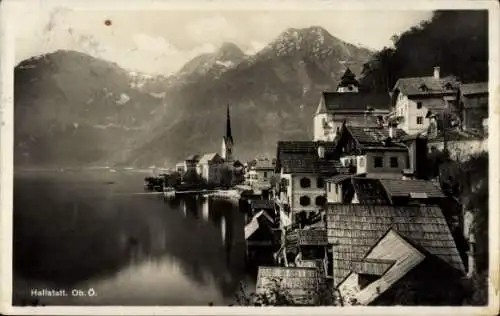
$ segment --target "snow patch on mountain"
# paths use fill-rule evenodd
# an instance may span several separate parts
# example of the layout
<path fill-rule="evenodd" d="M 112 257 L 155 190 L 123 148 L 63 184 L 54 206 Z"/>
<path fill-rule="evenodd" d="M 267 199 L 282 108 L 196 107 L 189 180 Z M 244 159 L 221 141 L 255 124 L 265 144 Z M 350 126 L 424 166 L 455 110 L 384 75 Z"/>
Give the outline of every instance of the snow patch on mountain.
<path fill-rule="evenodd" d="M 129 102 L 130 101 L 130 97 L 126 94 L 125 93 L 121 93 L 119 99 L 115 101 L 117 103 L 115 104 L 123 105 Z"/>

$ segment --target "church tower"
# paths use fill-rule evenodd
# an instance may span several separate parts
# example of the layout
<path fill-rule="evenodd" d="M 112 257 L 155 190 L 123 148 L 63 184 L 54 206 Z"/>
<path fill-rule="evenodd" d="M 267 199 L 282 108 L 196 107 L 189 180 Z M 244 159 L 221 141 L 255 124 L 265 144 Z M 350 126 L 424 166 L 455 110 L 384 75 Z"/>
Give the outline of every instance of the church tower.
<path fill-rule="evenodd" d="M 231 131 L 231 125 L 230 116 L 229 105 L 227 105 L 227 109 L 226 128 L 226 134 L 223 138 L 221 155 L 223 159 L 227 162 L 231 162 L 234 160 L 233 153 L 233 147 L 234 143 Z"/>
<path fill-rule="evenodd" d="M 337 87 L 337 92 L 344 93 L 355 93 L 359 92 L 359 84 L 354 73 L 348 68 L 347 68 L 343 75 L 341 79 L 341 81 Z"/>

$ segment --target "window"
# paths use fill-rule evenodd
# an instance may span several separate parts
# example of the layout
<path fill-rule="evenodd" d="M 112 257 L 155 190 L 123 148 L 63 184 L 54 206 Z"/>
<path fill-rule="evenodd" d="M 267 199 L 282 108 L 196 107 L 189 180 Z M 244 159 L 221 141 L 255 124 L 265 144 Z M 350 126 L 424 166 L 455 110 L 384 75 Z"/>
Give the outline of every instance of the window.
<path fill-rule="evenodd" d="M 422 107 L 422 102 L 417 102 L 417 109 L 421 109 Z"/>
<path fill-rule="evenodd" d="M 317 188 L 324 188 L 324 179 L 320 177 L 317 179 Z"/>
<path fill-rule="evenodd" d="M 397 168 L 398 166 L 398 157 L 390 157 L 390 164 L 391 168 Z"/>
<path fill-rule="evenodd" d="M 309 188 L 311 185 L 311 183 L 309 179 L 307 178 L 303 178 L 300 180 L 300 184 L 302 188 Z"/>
<path fill-rule="evenodd" d="M 328 182 L 327 188 L 328 186 L 328 192 L 331 192 L 331 182 Z"/>
<path fill-rule="evenodd" d="M 417 116 L 416 121 L 418 125 L 424 124 L 423 123 L 423 117 L 421 116 Z"/>
<path fill-rule="evenodd" d="M 364 157 L 360 157 L 359 160 L 359 166 L 360 168 L 364 167 L 365 163 L 365 161 Z"/>
<path fill-rule="evenodd" d="M 427 91 L 428 89 L 428 88 L 425 84 L 421 84 L 423 85 L 420 85 L 419 90 L 422 91 Z"/>
<path fill-rule="evenodd" d="M 266 180 L 267 176 L 267 172 L 264 172 L 263 175 L 263 176 Z"/>
<path fill-rule="evenodd" d="M 324 196 L 317 196 L 315 200 L 316 207 L 317 206 L 323 206 L 325 204 L 326 200 Z"/>
<path fill-rule="evenodd" d="M 337 184 L 335 184 L 335 191 L 337 195 L 339 190 L 339 185 Z"/>
<path fill-rule="evenodd" d="M 300 205 L 305 206 L 311 205 L 310 204 L 310 198 L 307 196 L 301 196 L 299 200 Z"/>
<path fill-rule="evenodd" d="M 377 168 L 382 168 L 383 166 L 383 157 L 374 157 L 374 167 Z"/>

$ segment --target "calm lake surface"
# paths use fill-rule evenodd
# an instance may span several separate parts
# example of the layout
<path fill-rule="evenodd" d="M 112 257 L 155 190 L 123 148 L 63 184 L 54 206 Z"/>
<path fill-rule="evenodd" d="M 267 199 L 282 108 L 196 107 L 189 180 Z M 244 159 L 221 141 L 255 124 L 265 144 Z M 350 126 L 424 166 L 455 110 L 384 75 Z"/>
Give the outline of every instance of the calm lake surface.
<path fill-rule="evenodd" d="M 146 194 L 143 188 L 143 178 L 148 174 L 133 172 L 111 172 L 105 170 L 82 172 L 16 172 L 14 182 L 14 216 L 13 305 L 29 304 L 36 298 L 40 304 L 53 305 L 206 305 L 212 303 L 216 305 L 231 304 L 240 281 L 246 281 L 252 289 L 254 279 L 245 270 L 244 214 L 229 202 L 187 198 L 164 201 L 159 194 Z M 35 297 L 30 294 L 33 289 L 66 290 L 67 297 Z M 72 290 L 79 290 L 86 293 L 91 289 L 95 292 L 94 296 L 72 296 Z"/>

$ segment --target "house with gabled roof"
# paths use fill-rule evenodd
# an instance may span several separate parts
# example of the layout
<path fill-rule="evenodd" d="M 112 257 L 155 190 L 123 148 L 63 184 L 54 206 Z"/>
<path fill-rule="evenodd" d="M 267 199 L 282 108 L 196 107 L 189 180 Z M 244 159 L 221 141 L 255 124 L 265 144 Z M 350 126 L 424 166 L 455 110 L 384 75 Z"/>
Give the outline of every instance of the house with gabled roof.
<path fill-rule="evenodd" d="M 304 217 L 310 218 L 319 215 L 326 200 L 326 193 L 324 179 L 337 173 L 345 171 L 340 165 L 333 155 L 335 148 L 334 144 L 330 142 L 294 141 L 278 142 L 275 174 L 280 176 L 280 185 L 277 194 L 280 203 L 287 205 L 291 213 L 287 215 L 291 218 L 292 224 Z"/>
<path fill-rule="evenodd" d="M 332 256 L 328 263 L 333 271 L 333 284 L 340 292 L 345 304 L 378 305 L 393 304 L 436 305 L 460 304 L 462 300 L 463 290 L 460 286 L 460 278 L 465 275 L 465 270 L 455 242 L 440 208 L 436 206 L 408 206 L 345 204 L 329 204 L 326 213 L 326 224 L 328 241 L 332 246 Z"/>
<path fill-rule="evenodd" d="M 201 156 L 197 164 L 197 171 L 201 176 L 205 180 L 210 183 L 219 183 L 221 179 L 221 169 L 225 166 L 225 162 L 223 158 L 217 153 L 208 153 Z"/>
<path fill-rule="evenodd" d="M 409 167 L 409 156 L 408 147 L 402 142 L 399 139 L 406 135 L 406 132 L 399 128 L 378 126 L 379 127 L 360 127 L 343 124 L 337 139 L 334 156 L 339 157 L 344 166 L 352 168 L 357 175 L 362 174 L 371 177 L 384 177 L 401 178 L 403 170 Z"/>
<path fill-rule="evenodd" d="M 427 130 L 430 121 L 426 118 L 429 112 L 436 113 L 454 109 L 458 98 L 459 82 L 456 77 L 452 76 L 441 77 L 440 68 L 435 66 L 433 76 L 411 77 L 402 78 L 398 79 L 391 92 L 391 103 L 394 111 L 388 116 L 391 120 L 397 121 L 399 127 L 409 134 L 415 134 Z"/>

